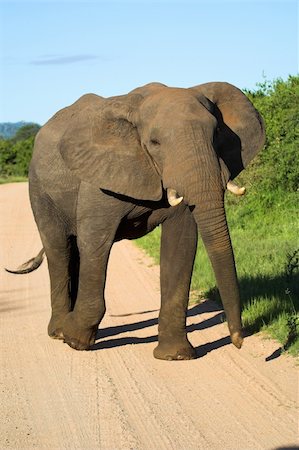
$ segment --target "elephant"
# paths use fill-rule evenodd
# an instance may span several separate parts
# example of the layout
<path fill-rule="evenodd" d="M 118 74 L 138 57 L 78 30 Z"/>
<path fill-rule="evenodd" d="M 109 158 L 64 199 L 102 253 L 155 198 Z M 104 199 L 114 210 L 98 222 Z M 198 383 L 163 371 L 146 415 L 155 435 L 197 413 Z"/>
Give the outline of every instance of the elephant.
<path fill-rule="evenodd" d="M 52 312 L 48 328 L 49 337 L 62 340 L 76 350 L 87 350 L 94 344 L 97 330 L 106 309 L 104 295 L 108 257 L 113 243 L 120 240 L 140 238 L 161 224 L 160 284 L 161 294 L 158 333 L 158 344 L 154 350 L 154 357 L 166 360 L 186 360 L 196 358 L 196 353 L 186 334 L 186 317 L 192 273 L 199 231 L 213 268 L 226 316 L 232 343 L 239 349 L 242 343 L 241 305 L 234 256 L 225 214 L 224 195 L 226 187 L 241 196 L 245 192 L 231 182 L 249 163 L 262 147 L 265 139 L 263 119 L 245 95 L 233 85 L 223 82 L 212 82 L 188 88 L 169 87 L 160 83 L 150 83 L 123 95 L 106 98 L 93 94 L 84 95 L 71 105 L 59 111 L 41 128 L 36 137 L 29 172 L 29 192 L 32 209 L 47 259 L 50 279 Z"/>

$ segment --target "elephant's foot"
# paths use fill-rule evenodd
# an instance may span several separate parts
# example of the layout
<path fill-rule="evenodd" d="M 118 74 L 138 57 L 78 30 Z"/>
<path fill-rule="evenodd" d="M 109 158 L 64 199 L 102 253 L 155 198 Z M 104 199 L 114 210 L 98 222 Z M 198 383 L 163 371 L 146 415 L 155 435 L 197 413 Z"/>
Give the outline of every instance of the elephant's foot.
<path fill-rule="evenodd" d="M 242 347 L 243 339 L 242 331 L 236 331 L 231 333 L 231 340 L 234 345 L 239 349 Z"/>
<path fill-rule="evenodd" d="M 65 319 L 63 327 L 63 336 L 64 342 L 68 344 L 72 348 L 78 350 L 88 350 L 90 346 L 92 346 L 95 342 L 96 334 L 98 326 L 97 325 L 89 328 L 83 328 L 78 325 L 75 320 L 72 312 L 67 315 Z"/>
<path fill-rule="evenodd" d="M 53 339 L 63 340 L 64 338 L 64 337 L 63 333 L 62 328 L 58 328 L 50 332 L 48 332 L 49 337 L 51 337 Z"/>
<path fill-rule="evenodd" d="M 48 328 L 48 334 L 51 338 L 56 339 L 63 340 L 64 338 L 62 327 L 62 323 L 61 319 L 59 320 L 55 319 L 52 317 L 49 323 Z"/>
<path fill-rule="evenodd" d="M 158 346 L 155 348 L 153 353 L 155 358 L 169 361 L 174 360 L 188 360 L 196 358 L 196 352 L 195 350 L 186 338 L 179 341 L 170 338 L 166 341 L 164 340 L 159 342 Z"/>

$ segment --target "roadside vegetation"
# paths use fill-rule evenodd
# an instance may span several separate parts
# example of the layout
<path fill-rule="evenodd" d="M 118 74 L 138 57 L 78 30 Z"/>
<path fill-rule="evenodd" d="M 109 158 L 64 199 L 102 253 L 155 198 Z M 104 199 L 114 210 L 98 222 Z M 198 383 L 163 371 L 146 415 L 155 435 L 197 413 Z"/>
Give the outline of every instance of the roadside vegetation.
<path fill-rule="evenodd" d="M 299 76 L 290 76 L 287 81 L 277 80 L 258 84 L 256 91 L 246 91 L 247 95 L 261 113 L 265 121 L 267 137 L 265 147 L 248 168 L 235 181 L 241 186 L 246 186 L 247 191 L 244 197 L 236 197 L 226 192 L 226 210 L 237 266 L 243 310 L 242 316 L 244 325 L 249 332 L 264 331 L 282 344 L 282 350 L 288 350 L 293 354 L 299 354 L 299 241 L 298 236 L 299 142 Z M 192 293 L 190 302 L 196 302 L 203 298 L 210 298 L 220 302 L 220 298 L 215 285 L 214 275 L 201 240 L 198 247 L 192 283 Z M 138 244 L 146 250 L 158 263 L 159 259 L 160 228 L 149 235 L 139 240 Z"/>
<path fill-rule="evenodd" d="M 9 132 L 15 129 L 6 124 L 5 135 L 10 137 L 6 138 L 0 136 L 0 184 L 10 182 L 26 181 L 28 176 L 28 168 L 32 153 L 35 136 L 39 130 L 40 126 L 36 124 L 28 124 L 18 128 L 13 136 L 9 135 Z"/>
<path fill-rule="evenodd" d="M 226 193 L 226 211 L 234 249 L 243 305 L 243 323 L 250 332 L 264 331 L 281 342 L 283 350 L 288 350 L 293 354 L 299 354 L 299 253 L 298 224 L 299 154 L 299 76 L 291 76 L 285 81 L 279 79 L 272 82 L 266 81 L 257 85 L 256 91 L 244 91 L 262 115 L 265 121 L 267 137 L 265 147 L 247 170 L 242 173 L 236 181 L 239 185 L 246 186 L 247 191 L 245 196 L 236 198 L 231 193 Z M 27 180 L 29 162 L 31 157 L 34 138 L 40 126 L 33 124 L 28 124 L 18 129 L 14 136 L 0 139 L 0 182 L 23 181 Z M 210 298 L 220 302 L 212 270 L 201 241 L 200 240 L 197 254 L 192 282 L 192 293 L 190 302 L 197 302 L 204 298 Z M 160 228 L 136 242 L 158 263 L 160 249 Z"/>

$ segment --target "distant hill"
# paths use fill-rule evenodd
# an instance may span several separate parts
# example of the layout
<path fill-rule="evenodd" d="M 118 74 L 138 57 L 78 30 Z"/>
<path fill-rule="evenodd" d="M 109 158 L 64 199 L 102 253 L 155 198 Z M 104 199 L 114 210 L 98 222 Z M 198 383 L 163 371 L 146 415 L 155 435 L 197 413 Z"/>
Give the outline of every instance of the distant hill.
<path fill-rule="evenodd" d="M 33 123 L 34 122 L 30 122 L 20 121 L 21 122 L 11 123 L 13 122 L 0 123 L 0 140 L 1 138 L 5 139 L 9 139 L 13 137 L 19 129 L 27 125 L 32 125 Z"/>

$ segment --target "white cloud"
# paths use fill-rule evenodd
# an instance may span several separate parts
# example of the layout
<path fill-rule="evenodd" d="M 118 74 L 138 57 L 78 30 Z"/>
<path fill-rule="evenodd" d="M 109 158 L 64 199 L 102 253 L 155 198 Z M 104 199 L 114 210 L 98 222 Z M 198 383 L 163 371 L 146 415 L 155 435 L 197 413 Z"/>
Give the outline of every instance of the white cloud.
<path fill-rule="evenodd" d="M 62 65 L 78 63 L 78 62 L 98 59 L 99 57 L 95 55 L 86 54 L 83 54 L 79 55 L 64 56 L 50 55 L 45 55 L 41 56 L 36 59 L 31 61 L 30 64 L 35 65 Z"/>

